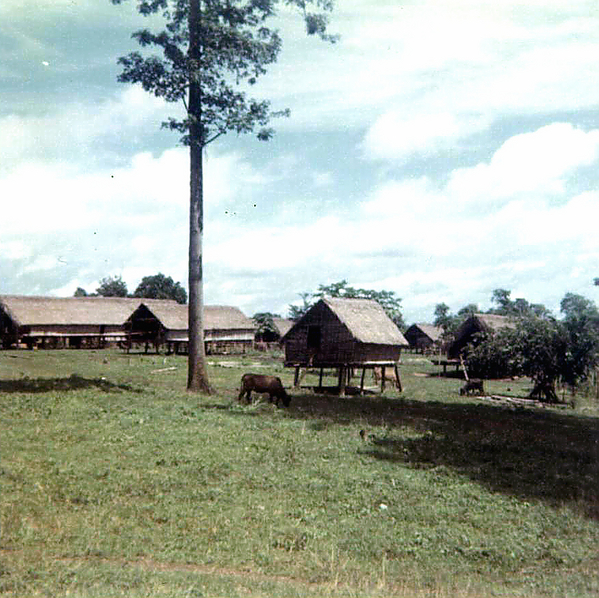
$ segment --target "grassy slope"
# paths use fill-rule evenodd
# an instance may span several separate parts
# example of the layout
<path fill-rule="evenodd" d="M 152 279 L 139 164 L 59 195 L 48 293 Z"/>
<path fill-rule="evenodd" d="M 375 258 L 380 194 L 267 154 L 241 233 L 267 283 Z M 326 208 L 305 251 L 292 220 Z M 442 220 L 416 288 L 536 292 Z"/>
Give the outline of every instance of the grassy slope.
<path fill-rule="evenodd" d="M 403 370 L 404 394 L 341 399 L 296 392 L 289 410 L 279 410 L 268 404 L 238 406 L 234 393 L 242 372 L 254 369 L 255 356 L 234 367 L 210 367 L 216 396 L 198 397 L 185 393 L 185 360 L 181 357 L 123 355 L 117 352 L 0 352 L 1 513 L 0 591 L 9 595 L 140 596 L 366 596 L 461 595 L 590 596 L 599 594 L 599 470 L 597 404 L 581 401 L 576 411 L 509 409 L 457 396 L 460 381 L 416 375 L 433 371 L 428 363 L 408 355 Z M 525 382 L 494 382 L 490 391 L 518 393 Z M 255 371 L 275 372 L 289 385 L 292 374 L 273 361 Z M 216 364 L 233 360 L 215 358 Z"/>

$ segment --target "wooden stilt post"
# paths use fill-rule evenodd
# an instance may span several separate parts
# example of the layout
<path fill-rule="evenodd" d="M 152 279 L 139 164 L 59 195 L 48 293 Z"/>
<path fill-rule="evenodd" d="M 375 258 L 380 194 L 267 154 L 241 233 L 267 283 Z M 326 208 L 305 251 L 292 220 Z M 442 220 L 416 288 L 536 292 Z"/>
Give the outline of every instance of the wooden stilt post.
<path fill-rule="evenodd" d="M 384 365 L 382 366 L 381 367 L 381 393 L 383 393 L 385 389 L 385 379 L 386 369 Z"/>
<path fill-rule="evenodd" d="M 320 368 L 319 377 L 319 389 L 323 388 L 322 387 L 323 373 L 324 368 L 322 367 Z"/>
<path fill-rule="evenodd" d="M 364 390 L 364 386 L 365 378 L 366 367 L 363 367 L 362 370 L 360 385 L 360 394 L 362 395 Z"/>
<path fill-rule="evenodd" d="M 344 397 L 346 393 L 347 368 L 344 366 L 339 366 L 339 396 Z"/>
<path fill-rule="evenodd" d="M 295 366 L 294 383 L 294 388 L 296 388 L 300 385 L 299 384 L 300 366 L 298 365 Z"/>
<path fill-rule="evenodd" d="M 399 368 L 398 364 L 395 364 L 394 368 L 396 379 L 398 391 L 401 392 L 403 391 L 402 385 L 400 377 Z"/>

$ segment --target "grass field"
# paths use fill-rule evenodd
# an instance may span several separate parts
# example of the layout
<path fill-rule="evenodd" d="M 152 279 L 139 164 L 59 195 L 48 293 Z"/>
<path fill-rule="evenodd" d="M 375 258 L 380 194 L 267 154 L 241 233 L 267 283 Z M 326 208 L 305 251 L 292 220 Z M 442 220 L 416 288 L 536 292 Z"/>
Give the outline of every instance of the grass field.
<path fill-rule="evenodd" d="M 214 396 L 196 396 L 185 393 L 186 361 L 180 356 L 127 355 L 111 351 L 0 351 L 1 499 L 0 594 L 10 596 L 138 597 L 327 596 L 378 597 L 599 596 L 599 406 L 595 400 L 579 397 L 575 409 L 509 407 L 458 395 L 460 380 L 431 375 L 436 369 L 422 357 L 404 355 L 402 395 L 391 389 L 382 396 L 340 398 L 294 391 L 290 408 L 281 410 L 264 401 L 249 406 L 237 404 L 236 393 L 242 372 L 255 371 L 280 375 L 289 387 L 293 376 L 275 357 L 261 355 L 209 358 Z M 491 393 L 524 396 L 528 380 L 488 382 Z"/>

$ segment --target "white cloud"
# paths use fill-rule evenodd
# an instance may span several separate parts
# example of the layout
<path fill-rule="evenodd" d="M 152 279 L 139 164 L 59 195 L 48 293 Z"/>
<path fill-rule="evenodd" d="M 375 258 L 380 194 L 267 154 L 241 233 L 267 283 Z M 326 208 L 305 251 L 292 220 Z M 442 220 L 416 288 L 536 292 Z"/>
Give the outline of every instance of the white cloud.
<path fill-rule="evenodd" d="M 577 169 L 594 164 L 599 158 L 599 129 L 586 132 L 567 123 L 556 123 L 539 128 L 534 132 L 519 134 L 507 140 L 495 153 L 489 163 L 482 163 L 472 168 L 463 168 L 453 172 L 447 186 L 447 190 L 458 207 L 471 203 L 486 204 L 500 199 L 506 201 L 522 197 L 547 198 L 561 194 Z"/>
<path fill-rule="evenodd" d="M 84 162 L 95 159 L 99 148 L 105 151 L 100 142 L 110 139 L 122 141 L 123 145 L 131 144 L 140 129 L 154 131 L 158 130 L 162 121 L 176 110 L 163 101 L 145 92 L 138 85 L 122 89 L 116 96 L 101 103 L 93 102 L 86 104 L 79 102 L 63 105 L 58 112 L 51 112 L 41 115 L 27 115 L 11 114 L 0 119 L 0 152 L 3 157 L 0 172 L 6 172 L 22 162 L 37 159 L 47 162 L 57 161 Z"/>
<path fill-rule="evenodd" d="M 8 260 L 20 260 L 31 256 L 31 251 L 23 240 L 13 240 L 15 241 L 0 242 L 0 258 Z"/>
<path fill-rule="evenodd" d="M 396 160 L 401 160 L 415 153 L 426 154 L 440 150 L 449 150 L 464 139 L 487 128 L 489 124 L 488 119 L 477 115 L 443 113 L 407 114 L 401 110 L 386 112 L 371 126 L 365 137 L 363 145 L 366 156 L 373 159 Z"/>

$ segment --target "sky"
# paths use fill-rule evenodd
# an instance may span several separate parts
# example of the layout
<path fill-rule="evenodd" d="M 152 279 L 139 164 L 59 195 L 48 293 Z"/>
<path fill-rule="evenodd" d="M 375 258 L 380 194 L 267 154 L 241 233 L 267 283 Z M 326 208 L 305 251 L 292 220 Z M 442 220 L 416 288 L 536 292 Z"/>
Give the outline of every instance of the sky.
<path fill-rule="evenodd" d="M 291 303 L 301 304 L 300 294 L 344 279 L 353 287 L 396 292 L 406 323 L 433 321 L 435 305 L 444 301 L 454 312 L 471 302 L 489 310 L 493 289 L 501 288 L 558 313 L 560 301 L 568 291 L 599 301 L 599 249 L 599 6 L 595 0 L 337 0 L 329 29 L 341 37 L 334 46 L 305 35 L 301 18 L 284 10 L 273 22 L 284 39 L 280 57 L 253 89 L 254 96 L 271 100 L 273 109 L 291 108 L 291 117 L 273 122 L 277 134 L 269 143 L 231 133 L 208 146 L 205 153 L 204 302 L 238 306 L 248 315 L 266 310 L 286 316 Z M 176 134 L 160 129 L 160 123 L 181 111 L 135 86 L 118 82 L 118 58 L 138 48 L 130 33 L 150 23 L 135 11 L 136 0 L 115 7 L 109 0 L 0 0 L 0 294 L 71 296 L 79 286 L 93 293 L 103 277 L 121 276 L 132 293 L 143 277 L 161 272 L 187 287 L 189 156 Z"/>

